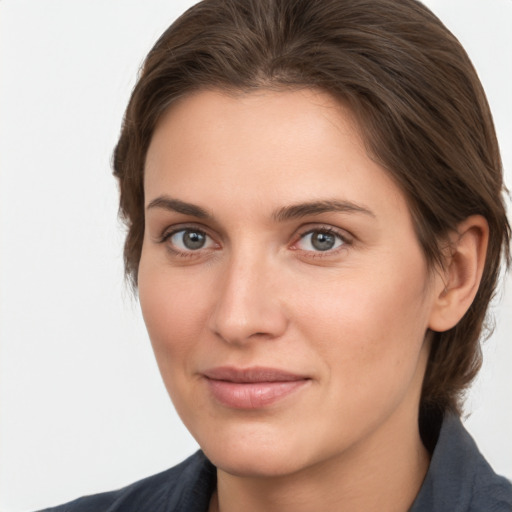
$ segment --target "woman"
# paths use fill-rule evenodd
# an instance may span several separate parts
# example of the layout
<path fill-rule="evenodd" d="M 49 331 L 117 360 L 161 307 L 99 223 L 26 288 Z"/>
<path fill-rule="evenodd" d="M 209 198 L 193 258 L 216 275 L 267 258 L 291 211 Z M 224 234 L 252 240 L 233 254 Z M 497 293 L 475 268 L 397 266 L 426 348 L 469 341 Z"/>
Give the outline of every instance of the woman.
<path fill-rule="evenodd" d="M 139 294 L 142 310 L 163 379 L 180 417 L 203 449 L 179 466 L 116 492 L 84 498 L 56 510 L 383 510 L 398 511 L 511 510 L 512 485 L 492 472 L 459 421 L 463 393 L 479 369 L 479 340 L 485 315 L 496 285 L 502 257 L 508 262 L 510 229 L 503 204 L 501 164 L 491 116 L 479 80 L 459 43 L 426 8 L 416 1 L 310 0 L 206 0 L 188 11 L 164 33 L 149 54 L 129 104 L 113 162 L 121 193 L 120 209 L 128 227 L 125 249 L 126 272 Z"/>

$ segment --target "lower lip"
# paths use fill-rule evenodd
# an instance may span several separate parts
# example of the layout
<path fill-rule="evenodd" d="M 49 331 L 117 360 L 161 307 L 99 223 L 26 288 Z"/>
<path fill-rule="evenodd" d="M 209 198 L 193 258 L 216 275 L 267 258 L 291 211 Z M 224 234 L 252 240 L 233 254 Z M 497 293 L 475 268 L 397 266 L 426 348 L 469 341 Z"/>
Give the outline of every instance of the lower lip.
<path fill-rule="evenodd" d="M 298 390 L 308 383 L 310 379 L 303 379 L 291 381 L 242 383 L 209 379 L 207 377 L 206 381 L 212 394 L 216 400 L 227 407 L 239 409 L 259 409 L 273 404 Z"/>

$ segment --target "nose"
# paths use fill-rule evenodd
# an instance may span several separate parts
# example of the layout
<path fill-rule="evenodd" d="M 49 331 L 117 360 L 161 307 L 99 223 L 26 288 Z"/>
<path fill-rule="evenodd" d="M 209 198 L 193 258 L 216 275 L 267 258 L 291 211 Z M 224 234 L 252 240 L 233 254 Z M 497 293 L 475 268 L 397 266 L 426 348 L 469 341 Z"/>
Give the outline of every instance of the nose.
<path fill-rule="evenodd" d="M 215 334 L 226 342 L 233 344 L 244 344 L 256 339 L 277 339 L 286 331 L 288 320 L 283 299 L 283 289 L 280 285 L 278 265 L 253 254 L 250 256 L 232 256 L 229 261 L 225 262 L 225 266 L 219 278 L 220 284 L 210 319 L 210 328 Z"/>

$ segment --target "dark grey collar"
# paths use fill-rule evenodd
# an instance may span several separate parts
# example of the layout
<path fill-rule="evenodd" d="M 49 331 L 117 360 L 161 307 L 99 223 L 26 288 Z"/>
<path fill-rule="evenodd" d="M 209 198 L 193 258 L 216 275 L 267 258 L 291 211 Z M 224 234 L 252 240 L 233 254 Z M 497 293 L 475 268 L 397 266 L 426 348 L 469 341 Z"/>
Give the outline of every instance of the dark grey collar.
<path fill-rule="evenodd" d="M 463 426 L 458 416 L 454 414 L 447 414 L 443 421 L 439 436 L 425 480 L 413 505 L 409 512 L 512 512 L 512 484 L 502 477 L 496 475 L 479 451 L 473 439 Z"/>

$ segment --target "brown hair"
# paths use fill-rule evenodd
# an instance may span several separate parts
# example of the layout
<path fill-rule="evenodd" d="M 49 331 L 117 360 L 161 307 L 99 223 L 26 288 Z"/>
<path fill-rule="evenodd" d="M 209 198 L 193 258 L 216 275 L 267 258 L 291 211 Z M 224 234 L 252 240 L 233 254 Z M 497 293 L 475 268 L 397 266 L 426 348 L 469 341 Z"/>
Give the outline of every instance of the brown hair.
<path fill-rule="evenodd" d="M 148 55 L 126 111 L 121 135 L 114 154 L 114 173 L 120 184 L 120 213 L 128 228 L 125 246 L 125 267 L 127 275 L 136 287 L 144 230 L 144 202 L 143 179 L 145 155 L 157 122 L 172 102 L 194 90 L 208 88 L 242 91 L 265 87 L 315 87 L 326 91 L 350 106 L 360 122 L 369 154 L 386 168 L 407 197 L 418 238 L 430 267 L 441 264 L 441 244 L 446 235 L 471 214 L 481 214 L 490 225 L 490 239 L 483 278 L 475 300 L 459 324 L 447 332 L 432 333 L 432 345 L 421 398 L 420 416 L 428 420 L 429 415 L 452 409 L 460 412 L 462 393 L 477 373 L 481 360 L 479 343 L 488 306 L 496 287 L 502 255 L 510 262 L 510 227 L 505 213 L 500 155 L 491 115 L 484 92 L 468 56 L 457 40 L 425 6 L 414 0 L 204 0 L 187 11 L 162 35 Z"/>

